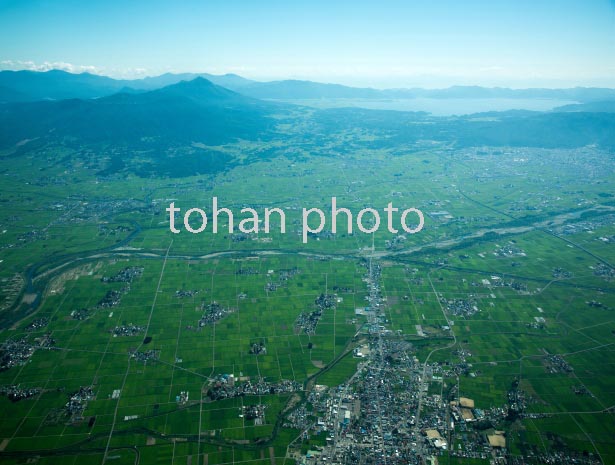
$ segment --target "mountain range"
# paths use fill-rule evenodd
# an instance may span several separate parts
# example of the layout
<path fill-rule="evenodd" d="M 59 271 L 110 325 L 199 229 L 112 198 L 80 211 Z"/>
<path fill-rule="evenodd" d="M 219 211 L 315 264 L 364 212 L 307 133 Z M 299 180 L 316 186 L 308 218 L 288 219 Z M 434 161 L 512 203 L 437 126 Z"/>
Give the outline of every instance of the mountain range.
<path fill-rule="evenodd" d="M 32 101 L 48 99 L 55 100 L 75 98 L 86 99 L 105 97 L 119 92 L 128 93 L 139 93 L 154 90 L 184 81 L 190 81 L 196 78 L 204 78 L 215 84 L 251 97 L 262 99 L 287 100 L 322 99 L 330 98 L 343 99 L 398 99 L 431 98 L 437 99 L 482 98 L 559 99 L 585 103 L 600 101 L 615 101 L 615 89 L 578 87 L 565 89 L 545 89 L 541 88 L 515 89 L 497 87 L 491 88 L 475 86 L 455 86 L 444 89 L 386 89 L 360 88 L 301 80 L 288 80 L 265 82 L 253 81 L 234 74 L 216 75 L 204 73 L 163 74 L 159 76 L 130 80 L 122 80 L 86 73 L 74 74 L 58 70 L 43 72 L 23 71 L 0 71 L 0 102 Z"/>
<path fill-rule="evenodd" d="M 189 81 L 182 81 L 159 89 L 137 93 L 121 92 L 95 99 L 71 98 L 60 100 L 43 100 L 0 104 L 0 145 L 9 146 L 25 139 L 39 138 L 53 134 L 54 139 L 78 137 L 83 141 L 90 142 L 112 141 L 116 145 L 146 138 L 153 140 L 164 140 L 166 144 L 189 141 L 217 144 L 243 138 L 264 138 L 272 124 L 267 117 L 280 105 L 244 96 L 199 77 Z"/>
<path fill-rule="evenodd" d="M 67 149 L 102 176 L 128 171 L 141 176 L 165 176 L 178 177 L 224 170 L 233 165 L 280 155 L 300 157 L 302 151 L 325 156 L 340 156 L 361 149 L 384 149 L 401 146 L 410 148 L 443 143 L 453 147 L 502 146 L 560 148 L 582 147 L 594 144 L 609 150 L 615 149 L 615 100 L 591 100 L 610 96 L 612 89 L 573 89 L 552 91 L 576 93 L 579 103 L 549 112 L 516 111 L 487 113 L 444 118 L 418 112 L 403 112 L 354 108 L 316 109 L 283 102 L 300 95 L 306 98 L 349 98 L 361 92 L 376 99 L 381 91 L 299 81 L 256 83 L 234 75 L 215 76 L 218 84 L 202 76 L 188 75 L 167 75 L 126 82 L 89 74 L 71 74 L 58 71 L 36 73 L 24 72 L 0 72 L 0 92 L 10 97 L 0 104 L 0 149 L 6 158 L 28 153 L 48 157 L 57 147 L 62 154 Z M 511 89 L 457 88 L 431 92 L 432 98 L 466 95 L 498 95 Z M 545 95 L 535 89 L 524 91 L 534 96 Z M 370 137 L 347 138 L 357 131 Z"/>

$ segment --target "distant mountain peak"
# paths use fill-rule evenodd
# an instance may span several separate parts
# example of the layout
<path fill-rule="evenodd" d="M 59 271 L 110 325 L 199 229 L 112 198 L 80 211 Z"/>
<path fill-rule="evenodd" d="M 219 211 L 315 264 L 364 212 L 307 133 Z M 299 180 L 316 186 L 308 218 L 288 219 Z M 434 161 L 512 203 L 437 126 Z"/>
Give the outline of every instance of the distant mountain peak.
<path fill-rule="evenodd" d="M 223 87 L 215 84 L 201 75 L 191 80 L 183 80 L 177 83 L 149 92 L 145 94 L 182 96 L 183 97 L 202 102 L 219 103 L 222 101 L 228 102 L 232 101 L 236 102 L 240 101 L 251 102 L 253 98 L 245 96 Z"/>
<path fill-rule="evenodd" d="M 216 85 L 209 80 L 201 76 L 198 76 L 193 79 L 189 80 L 183 80 L 175 84 L 168 86 L 169 87 L 193 86 L 209 86 L 211 87 Z"/>

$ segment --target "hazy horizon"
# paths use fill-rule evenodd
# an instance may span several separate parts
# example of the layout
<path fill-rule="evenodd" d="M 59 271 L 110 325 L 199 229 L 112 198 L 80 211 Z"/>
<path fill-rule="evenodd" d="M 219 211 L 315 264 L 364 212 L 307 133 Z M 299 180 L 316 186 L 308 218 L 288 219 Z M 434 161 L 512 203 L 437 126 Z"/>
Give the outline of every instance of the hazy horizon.
<path fill-rule="evenodd" d="M 0 6 L 0 69 L 63 70 L 107 75 L 111 77 L 132 79 L 163 74 L 187 72 L 219 74 L 233 73 L 258 81 L 297 79 L 373 88 L 437 88 L 461 85 L 520 88 L 537 87 L 615 87 L 615 3 L 607 0 L 597 0 L 582 3 L 569 1 L 483 3 L 478 1 L 460 3 L 448 0 L 427 4 L 392 1 L 376 4 L 369 2 L 298 2 L 291 4 L 269 0 L 257 4 L 243 1 L 230 3 L 189 1 L 179 6 L 160 1 L 121 3 L 116 1 L 79 3 L 68 0 L 54 2 L 3 2 Z"/>
<path fill-rule="evenodd" d="M 431 90 L 444 89 L 456 87 L 479 87 L 487 89 L 509 89 L 513 90 L 544 89 L 552 90 L 576 88 L 596 88 L 615 89 L 615 84 L 610 86 L 574 85 L 564 86 L 517 86 L 495 85 L 484 85 L 473 83 L 453 83 L 446 85 L 437 86 L 431 85 L 423 85 L 382 87 L 356 84 L 326 80 L 318 80 L 305 78 L 295 77 L 264 79 L 254 79 L 234 72 L 222 73 L 217 73 L 206 71 L 169 71 L 165 73 L 131 77 L 114 76 L 94 71 L 69 69 L 60 66 L 51 67 L 46 63 L 41 66 L 35 67 L 8 68 L 0 66 L 0 72 L 5 71 L 28 71 L 41 73 L 45 73 L 51 71 L 61 71 L 72 74 L 87 74 L 119 80 L 123 80 L 130 81 L 135 80 L 156 78 L 166 74 L 176 75 L 189 74 L 201 75 L 206 74 L 219 77 L 226 75 L 233 75 L 260 83 L 275 82 L 288 80 L 307 81 L 320 84 L 333 85 L 339 85 L 357 88 L 369 88 L 379 90 L 403 90 L 420 89 Z"/>

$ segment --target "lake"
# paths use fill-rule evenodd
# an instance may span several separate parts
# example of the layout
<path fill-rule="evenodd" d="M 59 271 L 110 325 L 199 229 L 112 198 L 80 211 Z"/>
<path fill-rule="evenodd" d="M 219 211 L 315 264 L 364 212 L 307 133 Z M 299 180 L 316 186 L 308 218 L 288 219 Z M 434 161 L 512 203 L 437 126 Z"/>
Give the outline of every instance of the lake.
<path fill-rule="evenodd" d="M 404 99 L 340 99 L 302 99 L 280 100 L 290 103 L 318 108 L 336 108 L 351 107 L 384 110 L 407 111 L 421 111 L 428 112 L 436 116 L 464 115 L 468 114 L 493 111 L 521 110 L 548 111 L 559 106 L 578 103 L 570 100 L 548 99 L 479 98 L 469 99 L 462 98 L 444 99 L 426 98 Z"/>

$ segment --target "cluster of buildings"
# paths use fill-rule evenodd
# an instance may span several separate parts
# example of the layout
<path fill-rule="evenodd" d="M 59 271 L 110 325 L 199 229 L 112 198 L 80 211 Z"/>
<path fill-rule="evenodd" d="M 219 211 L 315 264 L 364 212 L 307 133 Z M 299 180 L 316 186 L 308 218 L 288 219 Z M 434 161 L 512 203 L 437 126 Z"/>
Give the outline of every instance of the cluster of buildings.
<path fill-rule="evenodd" d="M 525 293 L 530 292 L 526 283 L 513 280 L 506 280 L 499 278 L 494 280 L 492 276 L 492 287 L 510 288 L 520 293 Z"/>
<path fill-rule="evenodd" d="M 147 361 L 151 361 L 158 360 L 160 356 L 160 351 L 155 349 L 144 351 L 134 351 L 130 353 L 131 358 L 144 363 L 147 363 Z"/>
<path fill-rule="evenodd" d="M 130 290 L 126 286 L 120 290 L 109 290 L 102 299 L 98 302 L 97 307 L 100 308 L 110 308 L 118 306 L 121 300 L 122 295 Z"/>
<path fill-rule="evenodd" d="M 436 362 L 421 364 L 414 355 L 414 349 L 410 343 L 385 329 L 383 315 L 387 300 L 380 295 L 380 266 L 370 260 L 365 260 L 367 271 L 364 281 L 367 285 L 369 306 L 360 312 L 368 319 L 363 339 L 353 351 L 353 356 L 360 359 L 356 371 L 346 383 L 337 387 L 315 386 L 308 394 L 307 405 L 300 405 L 286 416 L 285 425 L 302 430 L 301 436 L 289 447 L 289 455 L 303 465 L 388 463 L 392 464 L 411 464 L 438 463 L 438 457 L 443 456 L 488 460 L 493 464 L 550 463 L 599 464 L 595 457 L 568 451 L 558 451 L 540 454 L 535 451 L 524 452 L 522 457 L 510 455 L 505 424 L 524 418 L 542 418 L 544 414 L 526 413 L 526 407 L 533 399 L 513 381 L 503 405 L 482 409 L 471 399 L 460 395 L 458 385 L 450 385 L 450 380 L 463 375 L 472 376 L 466 358 L 472 355 L 462 346 L 453 352 L 460 358 L 458 363 Z M 478 311 L 474 300 L 454 299 L 442 301 L 451 314 L 467 316 Z M 544 364 L 561 372 L 567 372 L 571 369 L 562 356 L 546 355 Z M 310 441 L 307 453 L 303 441 L 318 437 L 320 441 Z M 579 395 L 584 394 L 582 386 L 578 388 Z"/>
<path fill-rule="evenodd" d="M 126 283 L 132 283 L 134 279 L 135 279 L 141 276 L 145 268 L 136 266 L 128 267 L 121 270 L 115 275 L 109 277 L 105 276 L 101 278 L 101 281 L 107 283 L 119 282 Z"/>
<path fill-rule="evenodd" d="M 572 277 L 572 273 L 560 267 L 557 267 L 552 269 L 552 277 L 558 279 L 566 279 Z"/>
<path fill-rule="evenodd" d="M 207 325 L 213 325 L 218 321 L 223 318 L 228 314 L 232 312 L 231 308 L 224 307 L 215 301 L 209 304 L 203 303 L 201 306 L 201 310 L 204 312 L 198 323 L 198 327 L 201 328 Z"/>
<path fill-rule="evenodd" d="M 115 307 L 119 305 L 123 295 L 130 291 L 130 285 L 133 281 L 135 279 L 141 276 L 143 272 L 143 267 L 127 267 L 119 271 L 116 275 L 108 277 L 102 277 L 101 281 L 105 283 L 114 283 L 118 282 L 126 284 L 119 290 L 114 289 L 108 290 L 104 297 L 97 303 L 97 308 L 104 308 L 106 309 Z"/>
<path fill-rule="evenodd" d="M 474 299 L 465 299 L 457 298 L 448 300 L 441 297 L 441 302 L 445 305 L 448 313 L 457 316 L 465 317 L 466 318 L 470 317 L 479 311 L 477 303 Z"/>
<path fill-rule="evenodd" d="M 555 354 L 548 354 L 545 358 L 546 368 L 549 373 L 570 373 L 574 370 L 563 357 L 559 355 Z"/>
<path fill-rule="evenodd" d="M 40 388 L 23 388 L 17 385 L 11 385 L 9 386 L 4 386 L 0 387 L 0 395 L 4 395 L 13 402 L 33 397 L 40 393 Z"/>
<path fill-rule="evenodd" d="M 548 452 L 541 452 L 527 451 L 521 456 L 512 456 L 506 457 L 506 462 L 500 462 L 509 465 L 520 465 L 535 464 L 557 465 L 561 464 L 572 465 L 602 465 L 604 461 L 590 453 L 586 454 L 576 453 L 568 450 L 564 451 L 552 450 Z"/>
<path fill-rule="evenodd" d="M 495 256 L 500 257 L 523 257 L 527 255 L 524 250 L 517 246 L 512 243 L 505 245 L 506 246 L 497 247 L 494 253 Z"/>
<path fill-rule="evenodd" d="M 80 321 L 87 319 L 90 315 L 90 310 L 86 308 L 82 308 L 75 310 L 71 311 L 70 316 L 74 319 Z"/>
<path fill-rule="evenodd" d="M 297 267 L 292 267 L 294 268 L 286 269 L 282 269 L 278 270 L 278 276 L 280 281 L 286 281 L 297 275 L 301 273 L 301 270 Z"/>
<path fill-rule="evenodd" d="M 180 391 L 180 394 L 176 396 L 176 402 L 179 404 L 184 405 L 188 403 L 189 399 L 189 391 Z"/>
<path fill-rule="evenodd" d="M 302 390 L 302 385 L 296 381 L 286 380 L 281 380 L 277 382 L 269 382 L 261 378 L 254 382 L 247 377 L 241 377 L 237 378 L 232 374 L 226 374 L 216 377 L 212 382 L 207 393 L 208 397 L 212 400 L 218 400 L 249 395 L 264 395 L 296 392 Z"/>
<path fill-rule="evenodd" d="M 257 275 L 261 273 L 258 269 L 251 267 L 241 267 L 234 273 L 237 275 L 247 275 L 245 276 L 253 275 Z"/>
<path fill-rule="evenodd" d="M 321 293 L 314 301 L 315 309 L 310 312 L 302 312 L 297 319 L 294 326 L 306 334 L 310 335 L 315 333 L 316 327 L 325 310 L 334 309 L 337 301 L 337 296 L 333 294 L 327 294 Z"/>
<path fill-rule="evenodd" d="M 254 405 L 249 405 L 243 406 L 240 415 L 240 417 L 246 420 L 254 420 L 254 425 L 256 426 L 264 424 L 265 420 L 265 411 L 267 406 L 263 404 L 258 404 Z"/>
<path fill-rule="evenodd" d="M 264 288 L 266 292 L 273 292 L 277 291 L 277 289 L 281 287 L 281 284 L 278 282 L 269 281 L 265 284 Z"/>
<path fill-rule="evenodd" d="M 19 366 L 25 364 L 34 353 L 35 347 L 28 341 L 26 337 L 22 337 L 18 339 L 10 339 L 4 342 L 0 347 L 0 371 L 7 370 L 15 366 Z"/>
<path fill-rule="evenodd" d="M 286 287 L 288 283 L 287 283 L 291 278 L 300 273 L 300 268 L 295 267 L 291 269 L 282 269 L 278 271 L 277 277 L 277 281 L 274 281 L 273 278 L 275 271 L 271 269 L 267 271 L 267 275 L 270 280 L 265 284 L 264 288 L 266 292 L 273 292 L 277 290 L 282 287 Z"/>
<path fill-rule="evenodd" d="M 199 290 L 177 290 L 175 293 L 175 297 L 180 298 L 189 298 L 193 297 L 198 294 Z"/>
<path fill-rule="evenodd" d="M 307 409 L 305 403 L 301 403 L 300 405 L 285 416 L 284 422 L 282 426 L 286 428 L 291 428 L 303 431 L 309 430 L 313 424 L 312 414 Z M 303 437 L 307 439 L 307 433 L 304 433 Z"/>
<path fill-rule="evenodd" d="M 110 331 L 114 337 L 121 336 L 134 336 L 143 332 L 145 329 L 144 327 L 135 325 L 131 323 L 127 325 L 116 326 Z"/>
<path fill-rule="evenodd" d="M 435 362 L 424 367 L 417 360 L 409 343 L 395 337 L 371 335 L 367 348 L 361 348 L 364 355 L 356 373 L 346 384 L 330 389 L 323 386 L 309 394 L 308 401 L 311 405 L 312 422 L 306 421 L 307 411 L 299 408 L 292 415 L 294 427 L 304 426 L 304 439 L 314 435 L 326 438 L 324 447 L 314 447 L 305 455 L 294 454 L 300 463 L 311 465 L 354 463 L 412 464 L 437 463 L 437 458 L 444 454 L 457 457 L 491 460 L 496 463 L 507 456 L 506 433 L 491 426 L 505 421 L 509 411 L 508 406 L 485 409 L 479 409 L 471 398 L 456 397 L 457 391 L 452 389 L 452 400 L 429 388 L 442 382 L 443 376 L 449 377 L 455 370 Z M 510 400 L 512 406 L 521 410 L 526 406 L 523 391 L 512 390 Z"/>
<path fill-rule="evenodd" d="M 597 276 L 602 277 L 606 279 L 615 278 L 615 269 L 603 263 L 598 263 L 593 267 L 594 273 L 594 275 Z"/>
<path fill-rule="evenodd" d="M 398 235 L 390 239 L 385 241 L 385 248 L 388 250 L 395 250 L 403 247 L 406 241 L 406 236 L 402 235 Z"/>
<path fill-rule="evenodd" d="M 49 322 L 49 318 L 45 317 L 44 317 L 33 320 L 30 324 L 26 326 L 25 330 L 28 331 L 35 331 L 39 329 L 41 329 L 47 326 Z"/>
<path fill-rule="evenodd" d="M 593 218 L 590 220 L 570 222 L 555 227 L 549 230 L 551 232 L 564 235 L 572 235 L 584 232 L 592 232 L 597 229 L 615 224 L 615 215 L 611 214 Z M 605 242 L 610 242 L 607 237 L 605 241 L 601 238 L 597 238 Z"/>
<path fill-rule="evenodd" d="M 443 454 L 462 457 L 494 460 L 506 455 L 506 436 L 495 428 L 475 429 L 472 424 L 499 424 L 507 415 L 508 409 L 504 407 L 485 410 L 476 407 L 472 399 L 458 396 L 458 390 L 453 386 L 445 391 L 443 378 L 452 378 L 468 371 L 465 357 L 471 355 L 461 348 L 460 362 L 453 366 L 436 362 L 421 364 L 415 356 L 412 344 L 387 330 L 383 324 L 386 299 L 382 297 L 379 282 L 382 267 L 368 259 L 365 263 L 367 271 L 364 281 L 368 290 L 368 306 L 363 313 L 368 319 L 366 341 L 354 349 L 353 355 L 361 360 L 355 373 L 346 384 L 330 389 L 324 386 L 316 386 L 308 396 L 309 410 L 300 406 L 288 416 L 286 422 L 305 431 L 301 437 L 305 439 L 315 436 L 324 437 L 325 446 L 312 448 L 302 455 L 298 445 L 293 445 L 291 455 L 301 463 L 308 465 L 354 463 L 419 464 L 437 462 L 437 457 Z M 475 311 L 473 301 L 451 301 L 451 312 L 464 313 Z M 459 437 L 464 439 L 462 449 L 455 447 Z M 518 403 L 523 398 L 520 393 L 515 399 Z M 436 393 L 432 388 L 442 386 Z"/>
<path fill-rule="evenodd" d="M 82 419 L 82 415 L 86 407 L 88 401 L 94 398 L 94 392 L 91 386 L 85 386 L 87 387 L 82 387 L 76 392 L 70 396 L 69 401 L 65 404 L 66 411 L 68 415 L 73 421 L 77 421 Z"/>
<path fill-rule="evenodd" d="M 268 352 L 267 351 L 266 347 L 263 341 L 260 342 L 251 344 L 249 351 L 250 354 L 257 355 L 264 355 Z"/>

